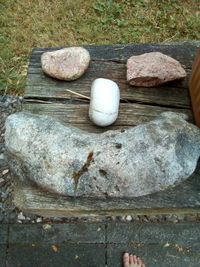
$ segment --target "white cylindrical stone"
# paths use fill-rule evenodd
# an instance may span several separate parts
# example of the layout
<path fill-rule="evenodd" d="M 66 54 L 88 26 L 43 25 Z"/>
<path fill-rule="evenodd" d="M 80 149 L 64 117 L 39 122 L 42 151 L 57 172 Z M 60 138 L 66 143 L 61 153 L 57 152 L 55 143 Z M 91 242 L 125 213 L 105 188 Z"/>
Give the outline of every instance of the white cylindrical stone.
<path fill-rule="evenodd" d="M 91 97 L 89 111 L 89 116 L 92 121 L 97 125 L 102 127 L 110 125 L 115 122 L 118 116 L 119 105 L 120 99 L 120 92 L 119 88 L 117 84 L 111 80 L 102 78 L 98 78 L 92 83 L 91 90 Z"/>

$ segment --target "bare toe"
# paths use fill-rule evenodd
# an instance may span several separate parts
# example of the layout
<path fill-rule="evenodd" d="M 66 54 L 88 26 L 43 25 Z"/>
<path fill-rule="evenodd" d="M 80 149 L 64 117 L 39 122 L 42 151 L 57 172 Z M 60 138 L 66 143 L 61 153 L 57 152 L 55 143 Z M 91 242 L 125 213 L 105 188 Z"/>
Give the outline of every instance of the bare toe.
<path fill-rule="evenodd" d="M 139 267 L 141 267 L 142 262 L 141 261 L 139 257 L 137 257 L 137 263 Z"/>
<path fill-rule="evenodd" d="M 134 254 L 133 256 L 133 263 L 136 264 L 137 264 L 137 258 Z"/>
<path fill-rule="evenodd" d="M 129 260 L 131 267 L 134 263 L 134 261 L 133 256 L 134 255 L 130 254 Z"/>
<path fill-rule="evenodd" d="M 128 253 L 124 253 L 123 257 L 123 261 L 124 267 L 129 267 L 129 254 Z"/>
<path fill-rule="evenodd" d="M 142 260 L 138 257 L 137 258 L 137 266 L 140 267 L 145 267 L 145 266 Z"/>
<path fill-rule="evenodd" d="M 145 267 L 145 265 L 140 258 L 132 254 L 126 253 L 124 253 L 123 257 L 123 261 L 124 267 Z"/>

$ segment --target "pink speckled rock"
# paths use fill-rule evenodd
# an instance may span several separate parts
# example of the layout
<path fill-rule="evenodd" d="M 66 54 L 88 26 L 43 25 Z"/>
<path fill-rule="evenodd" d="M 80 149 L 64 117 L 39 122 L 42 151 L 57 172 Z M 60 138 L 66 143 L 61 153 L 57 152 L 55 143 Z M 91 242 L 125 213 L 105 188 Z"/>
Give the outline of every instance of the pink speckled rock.
<path fill-rule="evenodd" d="M 137 56 L 133 56 L 128 59 L 127 64 L 127 81 L 132 85 L 136 86 L 151 87 L 159 85 L 167 82 L 184 78 L 186 76 L 186 72 L 178 61 L 170 57 L 159 52 L 151 52 L 147 53 Z"/>
<path fill-rule="evenodd" d="M 46 52 L 42 54 L 41 58 L 42 70 L 48 75 L 54 78 L 56 78 L 62 80 L 66 80 L 68 81 L 75 80 L 84 74 L 89 65 L 90 60 L 90 56 L 88 51 L 84 48 L 80 47 L 69 47 L 71 48 L 66 48 L 51 52 Z"/>

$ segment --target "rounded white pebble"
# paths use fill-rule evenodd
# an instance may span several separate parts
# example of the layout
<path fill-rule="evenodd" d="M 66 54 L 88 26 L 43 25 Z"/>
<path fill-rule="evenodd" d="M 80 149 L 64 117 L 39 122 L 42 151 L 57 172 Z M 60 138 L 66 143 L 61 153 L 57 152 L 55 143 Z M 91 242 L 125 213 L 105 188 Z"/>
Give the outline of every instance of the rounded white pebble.
<path fill-rule="evenodd" d="M 37 224 L 38 223 L 42 222 L 42 218 L 38 217 L 36 220 Z"/>
<path fill-rule="evenodd" d="M 89 111 L 89 116 L 92 121 L 97 125 L 102 127 L 110 125 L 115 122 L 118 116 L 119 105 L 120 99 L 120 92 L 119 88 L 117 84 L 111 80 L 102 78 L 98 78 L 92 83 L 91 90 L 91 97 Z"/>
<path fill-rule="evenodd" d="M 129 215 L 126 216 L 126 221 L 131 221 L 132 219 L 133 218 Z"/>

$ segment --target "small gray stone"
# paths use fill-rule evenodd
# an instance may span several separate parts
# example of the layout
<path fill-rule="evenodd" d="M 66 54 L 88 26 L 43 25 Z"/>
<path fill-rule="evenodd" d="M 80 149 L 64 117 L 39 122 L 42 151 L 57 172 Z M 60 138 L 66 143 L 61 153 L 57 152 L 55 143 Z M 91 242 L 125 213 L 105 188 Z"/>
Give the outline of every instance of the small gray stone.
<path fill-rule="evenodd" d="M 20 212 L 17 217 L 17 219 L 21 221 L 21 220 L 25 220 L 26 219 L 22 212 Z"/>
<path fill-rule="evenodd" d="M 101 134 L 88 133 L 71 126 L 65 126 L 53 118 L 46 116 L 20 112 L 11 115 L 7 118 L 6 125 L 5 143 L 7 151 L 6 153 L 11 170 L 22 180 L 26 182 L 31 180 L 39 186 L 49 191 L 68 196 L 101 197 L 109 196 L 112 197 L 136 197 L 167 189 L 169 186 L 173 186 L 189 177 L 195 170 L 200 153 L 200 129 L 184 120 L 186 115 L 177 113 L 170 112 L 162 113 L 158 118 L 145 124 L 128 129 L 123 132 L 119 131 L 108 131 Z"/>
<path fill-rule="evenodd" d="M 38 217 L 36 220 L 37 223 L 41 223 L 42 222 L 42 218 Z"/>
<path fill-rule="evenodd" d="M 8 196 L 8 192 L 2 192 L 1 195 L 2 199 L 6 199 Z"/>
<path fill-rule="evenodd" d="M 170 57 L 159 52 L 151 52 L 147 53 L 137 56 L 133 56 L 128 59 L 127 64 L 127 80 L 131 85 L 138 86 L 150 87 L 159 85 L 170 81 L 182 79 L 186 76 L 186 72 L 178 61 Z"/>
<path fill-rule="evenodd" d="M 186 214 L 179 214 L 178 213 L 177 218 L 179 221 L 184 221 L 185 215 Z"/>
<path fill-rule="evenodd" d="M 90 62 L 90 57 L 89 53 L 85 48 L 81 47 L 69 47 L 71 48 L 66 48 L 51 52 L 46 52 L 42 54 L 41 58 L 42 70 L 48 75 L 54 78 L 55 78 L 68 81 L 75 80 L 82 76 L 88 67 Z"/>

